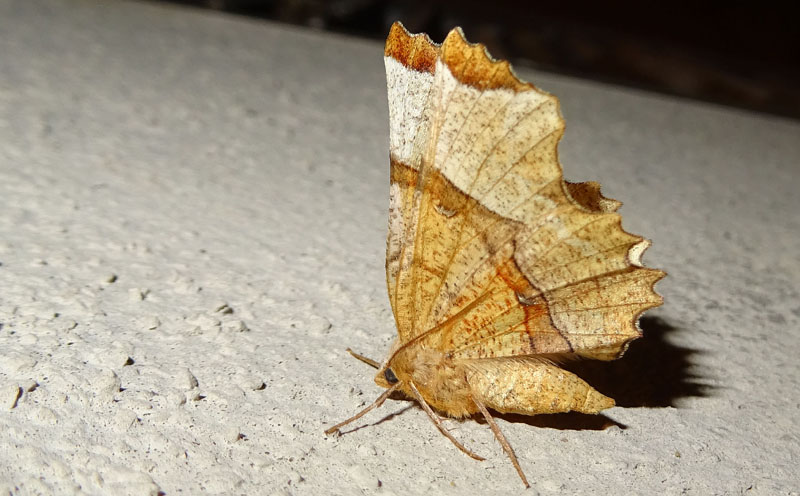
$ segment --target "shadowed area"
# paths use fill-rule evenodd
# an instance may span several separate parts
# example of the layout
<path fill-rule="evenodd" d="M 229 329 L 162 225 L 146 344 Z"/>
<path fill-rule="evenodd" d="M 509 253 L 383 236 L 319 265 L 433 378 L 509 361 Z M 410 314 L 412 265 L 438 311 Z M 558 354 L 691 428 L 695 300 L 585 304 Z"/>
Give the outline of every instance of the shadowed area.
<path fill-rule="evenodd" d="M 602 393 L 615 399 L 618 407 L 662 407 L 675 406 L 678 399 L 692 397 L 705 397 L 711 395 L 712 387 L 704 384 L 697 359 L 703 352 L 676 344 L 669 337 L 680 330 L 658 317 L 644 317 L 639 321 L 644 337 L 633 342 L 622 358 L 613 362 L 582 361 L 563 364 L 562 367 L 578 375 Z"/>
<path fill-rule="evenodd" d="M 604 430 L 612 426 L 616 426 L 623 430 L 627 429 L 627 425 L 618 422 L 603 414 L 598 414 L 594 415 L 575 412 L 529 416 L 518 414 L 502 414 L 498 412 L 492 412 L 494 417 L 502 419 L 509 422 L 520 423 L 524 423 L 534 427 L 559 429 L 560 430 Z M 485 419 L 475 417 L 475 420 L 481 423 L 485 423 Z"/>
<path fill-rule="evenodd" d="M 393 419 L 398 416 L 399 416 L 415 406 L 419 406 L 415 401 L 414 403 L 410 403 L 400 409 L 383 416 L 379 420 L 362 424 L 348 430 L 343 429 L 339 431 L 339 435 L 350 434 L 365 428 L 372 428 Z M 390 399 L 411 401 L 399 394 L 394 394 L 390 395 Z"/>
<path fill-rule="evenodd" d="M 659 317 L 643 317 L 639 324 L 645 336 L 633 342 L 628 350 L 621 359 L 609 362 L 586 360 L 561 364 L 562 368 L 577 374 L 602 393 L 615 399 L 618 407 L 674 407 L 679 399 L 691 397 L 708 397 L 712 392 L 712 387 L 703 383 L 703 377 L 698 371 L 697 357 L 703 352 L 698 350 L 674 344 L 668 337 L 680 330 Z M 602 430 L 615 425 L 623 430 L 628 427 L 603 414 L 591 415 L 574 412 L 532 416 L 496 413 L 496 416 L 510 422 L 521 422 L 532 426 L 568 430 Z"/>

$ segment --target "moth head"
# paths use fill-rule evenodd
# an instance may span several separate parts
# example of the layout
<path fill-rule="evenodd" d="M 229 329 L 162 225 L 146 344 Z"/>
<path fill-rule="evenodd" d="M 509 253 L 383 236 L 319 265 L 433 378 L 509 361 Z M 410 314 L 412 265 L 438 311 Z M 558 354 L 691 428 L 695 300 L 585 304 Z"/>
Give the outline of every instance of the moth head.
<path fill-rule="evenodd" d="M 401 381 L 400 380 L 392 368 L 388 366 L 390 364 L 384 364 L 380 368 L 376 374 L 374 379 L 375 383 L 381 387 L 385 388 L 389 388 Z"/>
<path fill-rule="evenodd" d="M 397 352 L 401 347 L 401 343 L 396 340 L 392 345 L 388 353 L 388 357 L 380 366 L 374 378 L 375 383 L 381 387 L 385 388 L 389 388 L 401 381 L 403 381 L 403 371 L 398 371 L 396 366 L 393 369 L 393 365 L 398 365 L 398 359 Z"/>

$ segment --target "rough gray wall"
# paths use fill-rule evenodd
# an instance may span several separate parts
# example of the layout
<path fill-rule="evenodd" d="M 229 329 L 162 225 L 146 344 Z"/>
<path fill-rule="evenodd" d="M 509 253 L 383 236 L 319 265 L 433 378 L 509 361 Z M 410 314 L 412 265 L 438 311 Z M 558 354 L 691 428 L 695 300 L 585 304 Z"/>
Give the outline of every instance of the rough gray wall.
<path fill-rule="evenodd" d="M 370 369 L 344 353 L 346 346 L 380 359 L 396 332 L 385 292 L 383 256 L 388 198 L 387 119 L 381 45 L 215 14 L 136 3 L 13 1 L 0 3 L 0 449 L 0 493 L 119 494 L 179 493 L 415 494 L 522 493 L 522 485 L 485 423 L 448 421 L 456 436 L 489 459 L 481 464 L 464 456 L 440 435 L 417 406 L 392 401 L 357 424 L 364 427 L 340 437 L 325 437 L 322 429 L 356 412 L 379 394 Z M 503 417 L 499 421 L 538 493 L 797 494 L 798 366 L 800 187 L 800 124 L 526 71 L 523 76 L 560 97 L 569 128 L 560 149 L 568 180 L 600 180 L 607 195 L 622 200 L 625 228 L 655 241 L 645 260 L 671 274 L 658 287 L 667 302 L 642 322 L 646 334 L 621 362 L 583 365 L 586 378 L 624 405 L 599 416 Z"/>

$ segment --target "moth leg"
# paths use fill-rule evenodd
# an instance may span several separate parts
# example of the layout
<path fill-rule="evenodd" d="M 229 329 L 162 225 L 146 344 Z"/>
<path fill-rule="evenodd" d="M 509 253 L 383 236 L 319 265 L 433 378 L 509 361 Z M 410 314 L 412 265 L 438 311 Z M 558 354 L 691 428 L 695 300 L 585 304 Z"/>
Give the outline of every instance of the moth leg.
<path fill-rule="evenodd" d="M 397 383 L 382 393 L 376 401 L 360 412 L 344 421 L 326 430 L 325 433 L 329 435 L 337 431 L 342 427 L 360 418 L 372 410 L 381 406 L 390 395 L 393 392 L 398 389 L 400 383 Z"/>
<path fill-rule="evenodd" d="M 464 453 L 472 458 L 483 462 L 486 459 L 469 450 L 460 443 L 444 426 L 440 418 L 425 401 L 413 382 L 409 382 L 411 389 L 419 403 L 442 434 L 446 437 L 457 447 Z"/>
<path fill-rule="evenodd" d="M 489 424 L 496 438 L 510 458 L 513 465 L 523 482 L 526 488 L 529 488 L 530 486 L 514 452 L 511 446 L 495 421 L 485 406 L 477 399 L 473 398 L 473 400 Z"/>
<path fill-rule="evenodd" d="M 377 369 L 380 369 L 380 364 L 376 361 L 359 354 L 353 351 L 349 347 L 345 350 L 355 358 Z"/>

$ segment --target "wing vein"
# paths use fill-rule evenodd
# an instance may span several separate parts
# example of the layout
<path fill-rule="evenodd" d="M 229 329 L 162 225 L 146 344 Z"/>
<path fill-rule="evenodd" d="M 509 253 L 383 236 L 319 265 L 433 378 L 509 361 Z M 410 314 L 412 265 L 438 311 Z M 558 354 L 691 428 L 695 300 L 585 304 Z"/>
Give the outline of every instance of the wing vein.
<path fill-rule="evenodd" d="M 474 207 L 478 202 L 473 199 L 476 202 L 466 210 L 462 216 L 461 222 L 459 224 L 457 238 L 450 256 L 445 266 L 445 269 L 436 290 L 432 296 L 437 299 L 446 280 L 450 273 L 456 254 L 460 252 L 461 240 L 467 220 L 471 217 Z M 506 132 L 487 153 L 479 165 L 471 182 L 466 195 L 471 198 L 472 191 L 479 178 L 488 159 L 514 128 L 525 119 L 541 108 L 547 100 L 544 100 L 521 116 Z M 510 102 L 517 98 L 518 94 L 515 94 L 512 98 L 505 102 L 488 122 L 491 122 L 502 110 L 506 109 Z M 436 301 L 432 301 L 424 321 L 429 323 L 431 314 L 436 305 Z M 512 169 L 518 165 L 519 160 L 513 163 L 503 174 L 503 177 Z M 483 134 L 488 127 L 487 123 L 481 129 L 480 134 Z M 537 146 L 547 137 L 544 137 L 533 146 Z M 501 181 L 497 180 L 490 190 Z"/>

